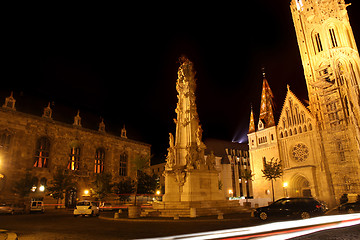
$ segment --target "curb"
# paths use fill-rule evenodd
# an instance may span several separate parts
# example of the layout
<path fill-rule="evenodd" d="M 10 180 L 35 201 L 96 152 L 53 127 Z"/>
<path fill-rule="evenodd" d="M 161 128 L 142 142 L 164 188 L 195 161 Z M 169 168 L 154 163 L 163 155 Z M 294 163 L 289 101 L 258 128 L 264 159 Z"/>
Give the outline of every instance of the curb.
<path fill-rule="evenodd" d="M 181 222 L 186 222 L 191 223 L 195 221 L 196 222 L 215 222 L 222 221 L 220 222 L 233 221 L 240 221 L 243 219 L 239 218 L 234 218 L 216 219 L 217 218 L 212 219 L 208 219 L 190 218 L 176 219 L 176 220 L 172 218 L 162 219 L 149 219 L 139 218 L 135 219 L 121 218 L 117 218 L 117 219 L 110 217 L 99 216 L 98 218 L 104 220 L 112 221 L 127 222 L 176 222 L 174 223 Z"/>
<path fill-rule="evenodd" d="M 0 234 L 2 233 L 6 235 L 5 238 L 5 240 L 18 240 L 17 234 L 13 232 L 8 232 L 8 230 L 0 229 Z"/>

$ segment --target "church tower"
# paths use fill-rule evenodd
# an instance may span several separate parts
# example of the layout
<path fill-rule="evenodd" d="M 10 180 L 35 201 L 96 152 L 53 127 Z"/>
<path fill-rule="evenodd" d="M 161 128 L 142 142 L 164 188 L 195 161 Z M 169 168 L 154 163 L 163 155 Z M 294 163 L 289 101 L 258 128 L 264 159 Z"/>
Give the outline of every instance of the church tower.
<path fill-rule="evenodd" d="M 267 204 L 271 198 L 271 183 L 264 178 L 262 171 L 264 168 L 264 163 L 273 160 L 280 161 L 279 149 L 277 135 L 277 129 L 274 118 L 274 105 L 273 100 L 274 96 L 263 71 L 263 81 L 260 108 L 260 112 L 257 125 L 255 123 L 253 109 L 251 109 L 249 131 L 248 135 L 249 145 L 249 153 L 251 161 L 251 170 L 253 174 L 253 180 L 252 184 L 253 188 L 253 194 L 258 204 L 262 206 Z M 281 186 L 281 181 L 276 181 L 274 184 L 274 194 L 276 198 L 283 197 L 283 190 Z"/>
<path fill-rule="evenodd" d="M 343 193 L 353 193 L 360 192 L 360 92 L 359 88 L 360 80 L 360 58 L 346 9 L 351 4 L 345 4 L 345 0 L 291 0 L 290 6 L 293 18 L 309 96 L 310 109 L 316 120 L 316 125 L 321 152 L 321 157 L 331 191 L 332 198 L 338 202 Z"/>

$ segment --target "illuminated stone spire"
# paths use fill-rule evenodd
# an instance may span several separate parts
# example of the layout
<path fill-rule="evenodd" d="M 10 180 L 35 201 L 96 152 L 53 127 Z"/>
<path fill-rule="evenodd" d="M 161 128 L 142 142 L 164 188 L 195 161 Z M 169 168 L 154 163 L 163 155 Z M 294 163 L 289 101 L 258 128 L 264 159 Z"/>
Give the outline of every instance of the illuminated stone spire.
<path fill-rule="evenodd" d="M 273 126 L 275 126 L 275 123 L 273 111 L 274 108 L 273 103 L 273 99 L 274 97 L 267 80 L 265 76 L 265 72 L 263 70 L 263 83 L 261 99 L 260 114 L 260 118 L 259 118 L 263 123 L 265 128 Z"/>
<path fill-rule="evenodd" d="M 249 133 L 252 133 L 256 131 L 254 119 L 253 113 L 253 109 L 251 105 L 250 123 L 249 128 Z"/>
<path fill-rule="evenodd" d="M 178 70 L 178 77 L 176 85 L 178 101 L 177 106 L 175 110 L 177 117 L 174 121 L 176 125 L 176 130 L 175 141 L 172 134 L 170 132 L 170 145 L 168 157 L 167 156 L 168 167 L 177 166 L 186 166 L 191 168 L 199 166 L 199 160 L 202 164 L 205 161 L 203 156 L 198 156 L 193 152 L 201 152 L 206 148 L 202 140 L 202 129 L 200 124 L 195 101 L 195 94 L 196 86 L 195 71 L 193 67 L 193 63 L 185 57 L 180 57 L 180 66 Z"/>
<path fill-rule="evenodd" d="M 225 196 L 219 189 L 219 172 L 215 167 L 216 163 L 214 157 L 209 157 L 205 158 L 205 151 L 206 147 L 202 140 L 202 133 L 203 131 L 199 122 L 199 118 L 195 101 L 196 80 L 194 67 L 192 62 L 184 56 L 179 59 L 180 64 L 176 86 L 178 102 L 175 111 L 177 116 L 174 120 L 176 127 L 176 134 L 169 133 L 169 145 L 164 174 L 165 178 L 165 194 L 163 197 L 163 202 L 178 201 L 176 202 L 199 201 L 225 200 Z M 185 208 L 192 208 L 188 204 Z M 165 205 L 160 208 L 164 210 Z M 170 207 L 177 205 L 169 205 Z"/>

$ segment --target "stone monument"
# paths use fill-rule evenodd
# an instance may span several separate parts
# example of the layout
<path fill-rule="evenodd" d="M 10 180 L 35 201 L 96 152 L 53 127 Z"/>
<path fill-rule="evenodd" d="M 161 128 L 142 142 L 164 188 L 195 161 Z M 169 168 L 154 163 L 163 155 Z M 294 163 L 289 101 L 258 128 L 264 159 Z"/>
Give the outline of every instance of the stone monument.
<path fill-rule="evenodd" d="M 155 202 L 152 209 L 143 211 L 141 216 L 150 216 L 173 217 L 176 219 L 179 217 L 193 217 L 205 215 L 217 215 L 222 216 L 222 213 L 237 212 L 246 210 L 236 201 L 227 201 L 224 194 L 219 188 L 219 173 L 215 167 L 215 158 L 212 153 L 206 158 L 204 152 L 206 147 L 202 140 L 202 128 L 200 124 L 195 101 L 195 94 L 196 84 L 195 73 L 192 62 L 185 57 L 181 57 L 178 72 L 178 77 L 176 85 L 178 102 L 175 110 L 177 117 L 174 121 L 176 125 L 176 134 L 169 133 L 169 145 L 164 174 L 165 178 L 165 192 L 162 202 Z"/>
<path fill-rule="evenodd" d="M 214 161 L 206 161 L 204 153 L 206 147 L 202 140 L 202 128 L 200 124 L 195 101 L 196 80 L 195 73 L 192 62 L 185 57 L 180 57 L 180 66 L 178 70 L 178 77 L 176 85 L 178 102 L 175 110 L 177 117 L 174 121 L 176 125 L 176 129 L 175 140 L 173 134 L 169 132 L 169 146 L 164 175 L 165 175 L 165 194 L 163 197 L 163 202 L 178 201 L 182 202 L 190 201 L 225 200 L 225 196 L 219 189 L 219 185 L 218 172 L 215 168 Z"/>

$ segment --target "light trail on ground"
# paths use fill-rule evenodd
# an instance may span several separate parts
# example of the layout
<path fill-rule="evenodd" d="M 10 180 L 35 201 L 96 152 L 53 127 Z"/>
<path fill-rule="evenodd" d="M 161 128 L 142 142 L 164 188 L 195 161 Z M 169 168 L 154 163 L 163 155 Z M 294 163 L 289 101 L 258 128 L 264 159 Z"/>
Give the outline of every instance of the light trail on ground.
<path fill-rule="evenodd" d="M 288 239 L 305 235 L 325 230 L 352 226 L 355 225 L 360 224 L 360 213 L 351 214 L 336 215 L 316 217 L 308 219 L 300 220 L 286 221 L 263 224 L 257 226 L 213 231 L 198 233 L 180 235 L 156 238 L 149 238 L 146 240 L 167 240 L 184 239 L 193 240 L 216 239 L 227 239 L 231 240 L 246 239 L 258 239 L 275 240 Z"/>

